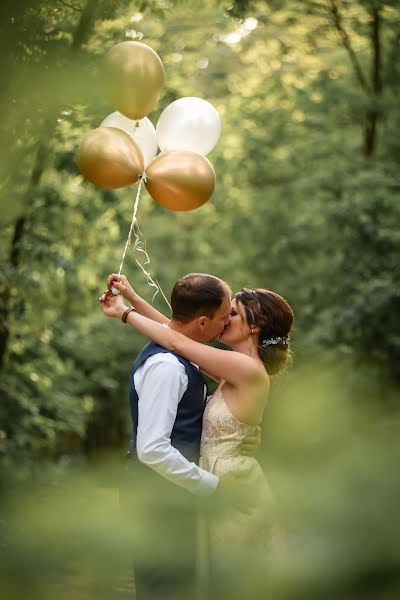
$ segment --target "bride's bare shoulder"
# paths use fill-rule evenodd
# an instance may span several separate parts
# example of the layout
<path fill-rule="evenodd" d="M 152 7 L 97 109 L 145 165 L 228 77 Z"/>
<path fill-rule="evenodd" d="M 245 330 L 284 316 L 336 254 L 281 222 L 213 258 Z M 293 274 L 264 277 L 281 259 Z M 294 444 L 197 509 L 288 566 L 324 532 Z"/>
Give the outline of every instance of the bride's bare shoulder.
<path fill-rule="evenodd" d="M 247 378 L 257 384 L 267 386 L 269 387 L 269 376 L 262 361 L 257 357 L 257 358 L 238 352 L 236 352 L 242 364 L 245 368 L 244 372 L 247 374 Z"/>

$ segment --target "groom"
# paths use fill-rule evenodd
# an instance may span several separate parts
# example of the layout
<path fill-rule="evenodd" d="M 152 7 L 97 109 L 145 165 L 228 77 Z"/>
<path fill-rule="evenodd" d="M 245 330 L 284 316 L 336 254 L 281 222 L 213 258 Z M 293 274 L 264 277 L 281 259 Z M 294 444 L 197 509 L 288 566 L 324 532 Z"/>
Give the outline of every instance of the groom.
<path fill-rule="evenodd" d="M 203 415 L 207 394 L 206 384 L 198 366 L 150 341 L 133 363 L 130 377 L 129 393 L 133 430 L 130 448 L 133 470 L 145 480 L 150 504 L 154 503 L 154 496 L 161 495 L 165 503 L 158 503 L 157 514 L 162 510 L 163 517 L 158 527 L 152 527 L 152 544 L 165 550 L 167 554 L 173 554 L 174 542 L 183 549 L 176 564 L 163 566 L 158 559 L 156 564 L 141 564 L 137 559 L 135 567 L 136 588 L 138 600 L 166 598 L 190 597 L 195 578 L 196 518 L 193 495 L 208 496 L 214 493 L 219 483 L 218 477 L 198 466 Z M 231 307 L 230 288 L 223 280 L 208 274 L 191 273 L 177 281 L 171 295 L 172 318 L 170 322 L 134 293 L 126 277 L 109 276 L 109 287 L 113 286 L 144 315 L 168 323 L 169 327 L 201 343 L 212 342 L 228 326 Z M 100 300 L 102 311 L 108 316 L 114 316 L 114 308 L 123 301 L 106 293 Z M 161 476 L 154 478 L 151 473 Z M 168 543 L 172 548 L 168 553 Z"/>

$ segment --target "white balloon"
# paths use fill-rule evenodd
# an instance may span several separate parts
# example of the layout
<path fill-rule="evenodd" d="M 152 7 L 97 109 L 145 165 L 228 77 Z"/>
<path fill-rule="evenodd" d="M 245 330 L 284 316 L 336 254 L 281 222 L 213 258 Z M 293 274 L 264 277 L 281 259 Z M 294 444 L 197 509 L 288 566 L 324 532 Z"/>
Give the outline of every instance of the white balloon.
<path fill-rule="evenodd" d="M 158 121 L 156 128 L 157 140 L 161 151 L 176 150 L 187 150 L 196 152 L 206 156 L 217 144 L 221 131 L 221 123 L 217 110 L 208 102 L 198 97 L 183 97 L 173 102 L 164 109 Z"/>
<path fill-rule="evenodd" d="M 150 120 L 146 117 L 138 121 L 139 125 L 135 126 L 137 122 L 126 117 L 117 111 L 107 116 L 100 125 L 100 127 L 112 127 L 120 129 L 126 132 L 140 147 L 143 153 L 145 167 L 153 160 L 157 153 L 158 146 L 157 141 L 156 132 L 154 127 Z"/>

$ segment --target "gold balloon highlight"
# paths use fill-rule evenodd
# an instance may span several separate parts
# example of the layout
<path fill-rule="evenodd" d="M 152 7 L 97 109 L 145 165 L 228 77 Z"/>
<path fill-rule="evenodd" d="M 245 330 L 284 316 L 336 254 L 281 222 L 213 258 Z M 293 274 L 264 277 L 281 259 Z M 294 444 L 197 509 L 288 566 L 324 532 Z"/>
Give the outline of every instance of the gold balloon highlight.
<path fill-rule="evenodd" d="M 155 51 L 144 43 L 132 41 L 127 41 L 116 45 L 107 52 L 105 58 L 108 92 L 111 102 L 119 112 L 131 119 L 142 119 L 153 109 L 159 98 L 164 82 L 164 69 L 161 59 Z"/>
<path fill-rule="evenodd" d="M 129 135 L 120 129 L 103 127 L 95 129 L 84 137 L 77 151 L 77 163 L 81 173 L 87 179 L 99 187 L 112 189 L 121 188 L 136 182 L 144 170 L 144 162 L 143 155 L 139 146 Z"/>
<path fill-rule="evenodd" d="M 159 154 L 146 168 L 147 181 L 145 185 L 152 198 L 161 205 L 171 210 L 178 211 L 187 211 L 195 209 L 207 202 L 215 188 L 215 172 L 209 160 L 203 156 L 194 152 L 179 150 L 172 150 Z"/>

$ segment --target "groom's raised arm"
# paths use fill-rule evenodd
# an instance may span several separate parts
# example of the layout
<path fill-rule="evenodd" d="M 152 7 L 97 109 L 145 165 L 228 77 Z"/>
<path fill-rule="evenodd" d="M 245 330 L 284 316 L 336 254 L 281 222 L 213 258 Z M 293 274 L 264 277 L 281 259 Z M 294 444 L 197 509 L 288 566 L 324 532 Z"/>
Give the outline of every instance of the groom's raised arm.
<path fill-rule="evenodd" d="M 153 355 L 135 372 L 135 386 L 139 397 L 138 410 L 138 424 L 136 444 L 137 455 L 141 462 L 175 484 L 180 486 L 197 495 L 211 495 L 218 486 L 219 478 L 186 459 L 171 443 L 171 436 L 175 421 L 179 403 L 187 387 L 187 376 L 184 368 L 174 356 L 166 353 Z"/>

